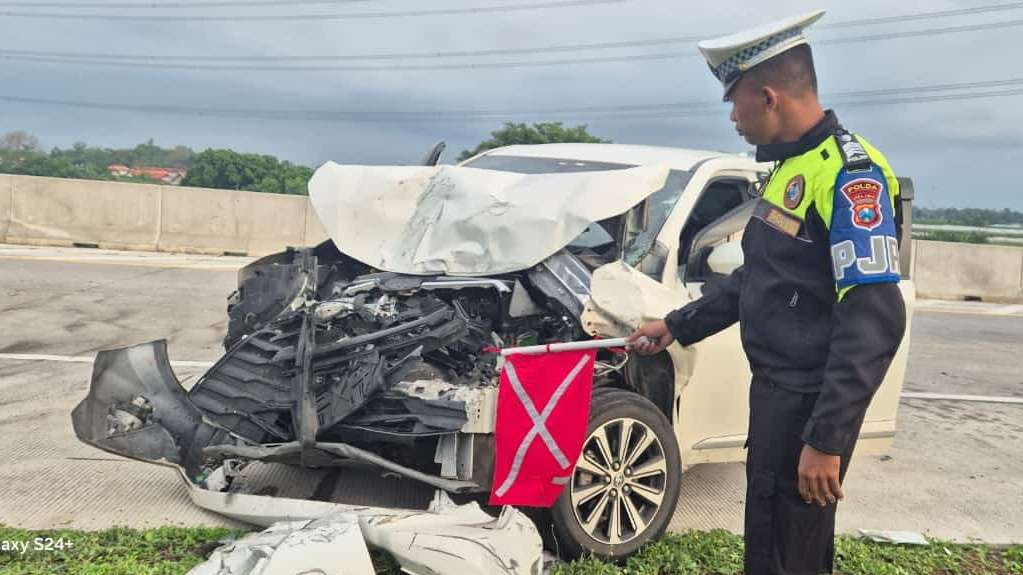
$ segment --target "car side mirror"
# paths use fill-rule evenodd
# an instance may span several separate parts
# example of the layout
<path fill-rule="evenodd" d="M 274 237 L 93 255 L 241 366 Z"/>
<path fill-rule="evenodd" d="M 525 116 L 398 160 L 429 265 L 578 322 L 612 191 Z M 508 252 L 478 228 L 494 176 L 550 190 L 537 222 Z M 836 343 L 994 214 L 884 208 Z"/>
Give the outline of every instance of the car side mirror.
<path fill-rule="evenodd" d="M 420 164 L 424 166 L 437 166 L 446 147 L 446 143 L 443 141 L 438 141 L 423 159 Z"/>
<path fill-rule="evenodd" d="M 724 275 L 729 275 L 736 269 L 743 265 L 744 258 L 741 246 L 738 242 L 731 242 L 715 246 L 707 257 L 707 266 L 712 272 Z"/>

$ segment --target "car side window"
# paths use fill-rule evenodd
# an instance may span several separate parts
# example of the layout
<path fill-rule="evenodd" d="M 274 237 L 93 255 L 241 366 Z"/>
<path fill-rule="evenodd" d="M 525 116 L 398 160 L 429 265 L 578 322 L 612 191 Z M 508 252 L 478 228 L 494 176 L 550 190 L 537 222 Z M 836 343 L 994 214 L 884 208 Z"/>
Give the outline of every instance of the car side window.
<path fill-rule="evenodd" d="M 711 249 L 722 243 L 729 237 L 743 229 L 752 213 L 752 188 L 749 180 L 737 178 L 726 178 L 711 181 L 703 191 L 693 208 L 680 234 L 678 255 L 679 261 L 679 275 L 685 281 L 704 281 L 714 274 L 706 266 L 706 259 Z"/>
<path fill-rule="evenodd" d="M 693 240 L 689 255 L 684 267 L 680 266 L 680 275 L 686 283 L 693 282 L 701 282 L 708 283 L 723 278 L 724 274 L 712 270 L 709 261 L 711 252 L 716 248 L 723 245 L 733 243 L 737 245 L 740 240 L 738 234 L 744 230 L 757 204 L 758 199 L 751 199 L 739 205 L 710 225 L 701 230 Z M 741 251 L 737 255 L 736 267 L 741 264 Z"/>
<path fill-rule="evenodd" d="M 730 211 L 744 202 L 747 198 L 748 181 L 735 179 L 719 179 L 710 182 L 701 193 L 680 233 L 679 252 L 679 264 L 685 264 L 688 260 L 694 240 L 699 233 Z"/>

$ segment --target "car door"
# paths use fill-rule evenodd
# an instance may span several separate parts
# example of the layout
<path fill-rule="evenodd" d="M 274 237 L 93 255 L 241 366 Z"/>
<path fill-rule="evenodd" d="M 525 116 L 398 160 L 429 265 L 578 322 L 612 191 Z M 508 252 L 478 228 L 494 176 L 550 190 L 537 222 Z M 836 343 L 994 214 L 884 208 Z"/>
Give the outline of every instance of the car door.
<path fill-rule="evenodd" d="M 676 370 L 676 385 L 681 385 L 678 432 L 686 465 L 705 462 L 741 460 L 748 419 L 748 394 L 750 371 L 741 345 L 738 323 L 672 356 L 686 365 Z M 759 174 L 753 170 L 709 169 L 707 174 L 699 174 L 691 180 L 692 190 L 687 190 L 686 195 L 691 195 L 684 218 L 676 222 L 675 239 L 669 250 L 675 265 L 666 267 L 665 284 L 673 287 L 681 303 L 698 299 L 705 287 L 724 278 L 733 269 L 742 263 L 740 243 L 745 225 L 752 213 Z"/>

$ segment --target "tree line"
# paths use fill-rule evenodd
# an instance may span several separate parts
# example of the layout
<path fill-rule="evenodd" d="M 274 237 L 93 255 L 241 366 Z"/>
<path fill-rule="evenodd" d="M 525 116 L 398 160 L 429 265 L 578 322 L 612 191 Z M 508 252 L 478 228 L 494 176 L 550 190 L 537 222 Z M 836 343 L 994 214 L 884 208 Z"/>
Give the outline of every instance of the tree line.
<path fill-rule="evenodd" d="M 983 227 L 997 225 L 1023 225 L 1023 212 L 1012 210 L 1005 208 L 1000 210 L 975 208 L 927 208 L 914 206 L 913 211 L 914 222 L 925 224 L 957 225 Z"/>
<path fill-rule="evenodd" d="M 241 153 L 226 149 L 208 149 L 198 153 L 185 146 L 162 148 L 150 140 L 133 148 L 117 149 L 97 147 L 78 142 L 69 149 L 54 148 L 48 152 L 41 149 L 38 138 L 21 130 L 0 135 L 0 173 L 82 179 L 152 182 L 145 176 L 133 177 L 117 176 L 111 173 L 109 166 L 176 168 L 188 170 L 180 185 L 188 186 L 289 194 L 307 194 L 307 184 L 314 170 L 310 167 L 281 160 L 271 155 Z M 507 145 L 570 142 L 606 142 L 589 134 L 585 125 L 565 127 L 559 121 L 533 124 L 507 123 L 472 150 L 463 150 L 458 159 L 462 160 L 489 149 Z"/>
<path fill-rule="evenodd" d="M 225 149 L 208 149 L 197 153 L 187 146 L 160 147 L 151 140 L 132 148 L 116 149 L 97 147 L 78 142 L 68 149 L 54 148 L 47 152 L 41 149 L 37 138 L 23 131 L 16 131 L 0 135 L 0 173 L 79 179 L 131 181 L 153 183 L 147 176 L 115 176 L 108 168 L 113 165 L 123 165 L 130 168 L 149 167 L 184 169 L 188 173 L 180 185 L 189 186 L 288 194 L 306 194 L 308 181 L 314 171 L 309 167 L 280 160 L 272 155 L 247 154 Z"/>

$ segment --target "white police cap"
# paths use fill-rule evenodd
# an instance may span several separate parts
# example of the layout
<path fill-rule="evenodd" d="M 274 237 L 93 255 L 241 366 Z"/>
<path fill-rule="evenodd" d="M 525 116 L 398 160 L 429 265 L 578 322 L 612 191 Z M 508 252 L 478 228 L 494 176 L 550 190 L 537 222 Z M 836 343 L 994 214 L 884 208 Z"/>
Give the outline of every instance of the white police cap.
<path fill-rule="evenodd" d="M 709 65 L 713 74 L 723 83 L 725 97 L 742 74 L 757 65 L 796 46 L 808 43 L 802 32 L 825 14 L 824 9 L 763 25 L 752 29 L 726 36 L 699 42 L 698 47 Z"/>

